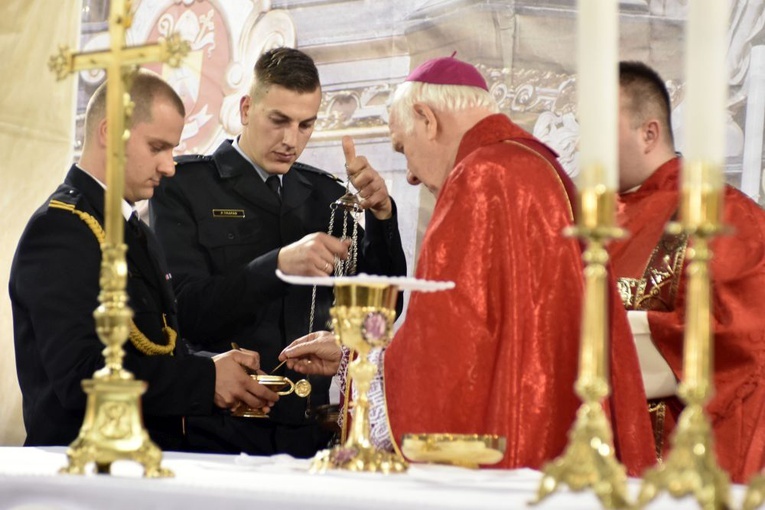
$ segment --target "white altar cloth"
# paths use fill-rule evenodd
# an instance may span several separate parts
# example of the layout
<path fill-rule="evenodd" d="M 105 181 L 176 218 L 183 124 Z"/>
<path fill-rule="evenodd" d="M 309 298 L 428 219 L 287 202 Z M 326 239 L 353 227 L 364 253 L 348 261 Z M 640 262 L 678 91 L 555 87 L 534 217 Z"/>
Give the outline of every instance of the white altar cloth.
<path fill-rule="evenodd" d="M 332 472 L 320 475 L 308 473 L 309 461 L 284 456 L 256 457 L 241 455 L 212 455 L 165 452 L 162 465 L 173 470 L 176 477 L 168 479 L 144 479 L 140 477 L 143 468 L 131 462 L 115 463 L 111 475 L 58 475 L 57 470 L 66 464 L 65 448 L 0 447 L 0 510 L 107 510 L 160 509 L 164 510 L 281 509 L 287 510 L 354 509 L 504 509 L 525 508 L 536 492 L 541 474 L 533 470 L 476 470 L 434 465 L 412 465 L 408 473 L 391 475 L 368 473 Z M 573 493 L 566 489 L 560 489 L 535 509 L 588 510 L 602 507 L 592 493 Z M 679 510 L 699 508 L 692 499 L 675 500 L 663 495 L 646 508 Z M 745 487 L 733 486 L 732 505 L 739 509 Z M 639 480 L 630 480 L 629 490 L 634 495 L 639 487 Z"/>

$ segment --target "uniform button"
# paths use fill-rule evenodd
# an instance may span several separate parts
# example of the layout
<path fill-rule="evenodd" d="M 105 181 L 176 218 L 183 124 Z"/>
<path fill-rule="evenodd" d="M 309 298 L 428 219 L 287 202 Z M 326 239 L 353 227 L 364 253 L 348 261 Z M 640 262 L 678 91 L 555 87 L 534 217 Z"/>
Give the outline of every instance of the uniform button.
<path fill-rule="evenodd" d="M 229 240 L 231 240 L 235 239 L 235 234 L 233 233 L 228 233 L 228 236 L 227 236 Z"/>

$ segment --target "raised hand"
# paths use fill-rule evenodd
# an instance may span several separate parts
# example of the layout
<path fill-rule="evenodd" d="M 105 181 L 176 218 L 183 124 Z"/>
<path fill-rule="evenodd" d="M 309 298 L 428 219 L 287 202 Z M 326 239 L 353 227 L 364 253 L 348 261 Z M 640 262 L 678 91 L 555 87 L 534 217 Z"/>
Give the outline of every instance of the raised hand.
<path fill-rule="evenodd" d="M 341 139 L 346 162 L 345 167 L 350 181 L 357 190 L 362 208 L 370 210 L 377 219 L 383 220 L 392 217 L 392 204 L 385 182 L 376 170 L 372 167 L 364 156 L 356 156 L 354 141 L 350 136 L 345 136 Z"/>

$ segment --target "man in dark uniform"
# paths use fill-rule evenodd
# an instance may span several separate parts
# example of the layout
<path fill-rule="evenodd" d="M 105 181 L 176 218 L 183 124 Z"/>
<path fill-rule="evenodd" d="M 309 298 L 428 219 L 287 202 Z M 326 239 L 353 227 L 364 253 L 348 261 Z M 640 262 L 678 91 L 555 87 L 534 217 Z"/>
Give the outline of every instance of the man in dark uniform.
<path fill-rule="evenodd" d="M 274 275 L 277 268 L 288 274 L 323 276 L 332 275 L 336 259 L 348 257 L 349 242 L 340 240 L 343 216 L 337 213 L 332 236 L 327 234 L 331 214 L 330 205 L 346 191 L 329 173 L 297 162 L 311 135 L 322 98 L 317 69 L 309 56 L 292 48 L 280 48 L 264 53 L 256 63 L 252 88 L 239 102 L 243 132 L 237 140 L 223 142 L 211 156 L 188 156 L 178 159 L 178 174 L 174 180 L 164 182 L 151 201 L 152 225 L 167 254 L 178 299 L 180 323 L 186 338 L 200 350 L 221 352 L 233 342 L 259 353 L 264 371 L 272 371 L 278 364 L 277 356 L 289 342 L 310 332 L 310 311 L 315 308 L 313 330 L 325 329 L 333 296 L 331 288 L 318 288 L 313 308 L 311 287 L 286 285 Z M 309 403 L 293 394 L 282 398 L 267 420 L 218 416 L 188 421 L 188 432 L 200 450 L 263 454 L 286 453 L 307 458 L 326 445 L 329 436 L 310 416 L 310 409 L 328 403 L 329 378 L 315 378 Z M 362 158 L 355 157 L 351 140 L 344 141 L 347 171 L 360 196 L 367 230 L 359 232 L 358 271 L 370 274 L 406 275 L 406 264 L 399 236 L 395 206 L 380 175 Z M 281 369 L 277 373 L 295 381 L 299 374 Z"/>
<path fill-rule="evenodd" d="M 17 372 L 23 396 L 23 414 L 27 435 L 25 445 L 67 445 L 76 438 L 83 421 L 86 398 L 80 384 L 104 365 L 103 346 L 97 335 L 93 314 L 98 304 L 104 212 L 104 187 L 107 159 L 106 87 L 102 85 L 94 94 L 87 108 L 84 145 L 80 161 L 69 170 L 64 182 L 34 214 L 23 233 L 12 264 L 9 289 L 12 305 Z M 185 441 L 182 428 L 184 416 L 210 414 L 214 407 L 233 408 L 241 402 L 254 407 L 268 406 L 279 397 L 251 379 L 242 366 L 257 370 L 260 362 L 255 352 L 232 351 L 212 359 L 185 354 L 181 339 L 177 339 L 176 314 L 174 297 L 161 249 L 151 231 L 136 218 L 133 203 L 151 197 L 161 178 L 174 175 L 173 149 L 179 142 L 185 115 L 183 103 L 170 86 L 151 72 L 138 72 L 130 90 L 135 107 L 130 123 L 131 135 L 126 145 L 125 188 L 121 212 L 125 215 L 129 304 L 135 313 L 129 339 L 125 345 L 124 367 L 149 386 L 142 399 L 145 424 L 152 439 L 163 449 L 184 449 Z"/>

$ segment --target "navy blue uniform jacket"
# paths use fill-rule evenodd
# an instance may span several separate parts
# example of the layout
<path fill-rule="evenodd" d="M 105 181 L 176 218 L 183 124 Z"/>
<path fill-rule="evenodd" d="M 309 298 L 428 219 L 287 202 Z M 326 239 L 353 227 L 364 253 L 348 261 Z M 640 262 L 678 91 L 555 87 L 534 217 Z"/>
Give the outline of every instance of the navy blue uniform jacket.
<path fill-rule="evenodd" d="M 242 157 L 229 141 L 224 141 L 211 156 L 180 156 L 175 177 L 164 181 L 151 201 L 151 223 L 167 255 L 178 300 L 180 325 L 187 340 L 200 350 L 222 352 L 230 348 L 231 342 L 260 353 L 262 368 L 268 373 L 278 364 L 277 355 L 291 341 L 308 333 L 311 304 L 311 287 L 287 285 L 275 276 L 279 249 L 314 232 L 327 232 L 330 220 L 330 204 L 345 193 L 345 188 L 332 174 L 297 162 L 283 177 L 281 199 L 266 185 L 249 162 Z M 388 275 L 406 275 L 406 263 L 400 239 L 395 212 L 391 219 L 379 221 L 368 211 L 365 217 L 366 230 L 359 234 L 359 272 Z M 294 395 L 281 398 L 272 410 L 269 423 L 293 427 L 306 426 L 306 401 Z M 221 449 L 225 451 L 245 450 L 255 453 L 275 453 L 285 451 L 294 455 L 311 455 L 316 448 L 305 444 L 294 449 L 274 443 L 273 436 L 268 445 L 254 438 L 255 445 L 238 443 L 236 438 L 246 432 L 230 430 L 231 444 Z M 319 287 L 317 297 L 314 330 L 328 329 L 329 312 L 332 302 L 332 289 Z M 310 406 L 327 403 L 328 378 L 312 377 L 313 390 Z M 269 434 L 278 433 L 268 426 L 244 419 L 247 431 L 257 427 L 269 428 Z M 339 237 L 342 231 L 342 219 L 338 213 L 333 234 Z M 293 372 L 280 370 L 294 381 L 303 377 Z"/>
<path fill-rule="evenodd" d="M 83 420 L 86 397 L 81 387 L 81 380 L 91 378 L 104 364 L 102 353 L 104 347 L 96 333 L 93 312 L 98 306 L 101 252 L 98 240 L 86 223 L 70 211 L 49 207 L 50 198 L 61 201 L 91 215 L 103 226 L 104 190 L 97 182 L 74 165 L 55 193 L 34 213 L 20 239 L 12 265 L 9 288 L 12 305 L 17 372 L 23 396 L 23 413 L 27 436 L 25 445 L 68 445 L 76 438 Z M 179 339 L 173 356 L 144 356 L 128 340 L 124 345 L 126 353 L 123 366 L 149 385 L 142 399 L 145 422 L 152 439 L 165 449 L 183 449 L 182 416 L 192 414 L 208 414 L 212 411 L 215 379 L 215 369 L 211 360 L 186 354 Z M 162 332 L 164 313 L 170 326 L 176 326 L 174 297 L 160 249 L 150 230 L 142 224 L 148 243 L 144 245 L 128 227 L 125 232 L 128 272 L 127 290 L 136 325 L 149 339 L 158 344 L 168 343 Z"/>

